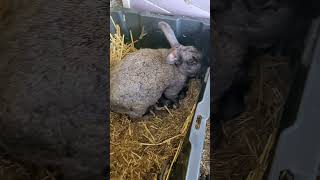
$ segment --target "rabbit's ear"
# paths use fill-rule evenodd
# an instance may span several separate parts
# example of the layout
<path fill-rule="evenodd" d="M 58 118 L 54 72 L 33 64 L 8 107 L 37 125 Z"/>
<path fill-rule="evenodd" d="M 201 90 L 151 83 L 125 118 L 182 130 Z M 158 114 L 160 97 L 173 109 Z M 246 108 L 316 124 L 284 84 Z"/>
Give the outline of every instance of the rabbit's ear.
<path fill-rule="evenodd" d="M 173 30 L 172 29 L 169 24 L 163 21 L 160 21 L 158 24 L 159 28 L 161 29 L 169 43 L 172 48 L 176 47 L 180 45 L 175 35 Z"/>
<path fill-rule="evenodd" d="M 179 51 L 175 48 L 173 48 L 168 54 L 166 58 L 166 62 L 169 64 L 177 64 L 178 60 L 178 52 L 176 51 Z"/>

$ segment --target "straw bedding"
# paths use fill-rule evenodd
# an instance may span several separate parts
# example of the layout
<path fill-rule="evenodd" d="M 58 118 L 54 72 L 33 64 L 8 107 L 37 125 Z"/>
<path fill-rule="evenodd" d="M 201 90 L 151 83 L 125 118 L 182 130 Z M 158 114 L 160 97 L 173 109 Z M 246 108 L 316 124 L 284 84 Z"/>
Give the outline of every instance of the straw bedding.
<path fill-rule="evenodd" d="M 201 85 L 199 80 L 190 80 L 186 97 L 180 101 L 180 106 L 176 109 L 169 109 L 165 107 L 161 110 L 154 112 L 154 116 L 147 120 L 139 120 L 131 121 L 127 116 L 111 112 L 110 117 L 110 154 L 111 172 L 110 174 L 112 179 L 156 179 L 160 176 L 162 168 L 171 164 L 178 153 L 179 147 L 181 147 L 182 140 L 186 133 L 191 121 L 190 115 L 194 108 L 193 104 L 196 104 Z M 111 41 L 110 50 L 110 64 L 111 69 L 128 53 L 136 51 L 131 34 L 131 42 L 127 43 L 124 42 L 124 37 L 121 33 L 120 27 L 113 22 L 113 23 L 116 28 L 116 34 L 110 34 Z"/>
<path fill-rule="evenodd" d="M 182 100 L 181 105 L 178 109 L 160 112 L 156 112 L 156 117 L 149 120 L 134 121 L 130 121 L 127 116 L 114 113 L 111 113 L 110 118 L 110 153 L 111 173 L 111 177 L 116 177 L 124 179 L 144 179 L 148 177 L 152 179 L 157 178 L 163 166 L 170 162 L 176 153 L 180 141 L 183 137 L 186 129 L 184 125 L 186 120 L 192 109 L 190 105 L 196 103 L 196 98 L 199 92 L 198 88 L 200 84 L 196 81 L 192 81 L 186 98 Z"/>
<path fill-rule="evenodd" d="M 274 144 L 284 103 L 289 90 L 290 77 L 290 73 L 288 65 L 288 59 L 284 58 L 276 59 L 269 56 L 264 56 L 256 59 L 251 72 L 251 76 L 253 83 L 250 91 L 246 99 L 248 105 L 247 110 L 238 117 L 229 121 L 225 124 L 223 129 L 226 139 L 221 148 L 214 153 L 213 168 L 215 179 L 220 180 L 224 179 L 241 180 L 245 179 L 250 180 L 263 180 L 263 175 L 270 161 L 270 153 Z"/>

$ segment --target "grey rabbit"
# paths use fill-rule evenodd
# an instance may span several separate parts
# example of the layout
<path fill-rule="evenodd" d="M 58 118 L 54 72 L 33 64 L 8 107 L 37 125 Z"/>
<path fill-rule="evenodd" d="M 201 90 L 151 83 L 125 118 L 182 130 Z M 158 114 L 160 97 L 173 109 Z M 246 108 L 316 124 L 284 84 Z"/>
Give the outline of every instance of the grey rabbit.
<path fill-rule="evenodd" d="M 165 22 L 162 21 L 157 24 L 164 34 L 166 38 L 170 43 L 171 49 L 151 49 L 145 48 L 129 54 L 124 57 L 122 61 L 111 70 L 110 87 L 110 105 L 112 111 L 129 115 L 129 117 L 134 119 L 143 117 L 151 106 L 155 105 L 162 95 L 175 102 L 177 99 L 179 93 L 185 85 L 188 77 L 193 77 L 200 71 L 201 65 L 202 53 L 193 46 L 185 46 L 180 44 L 170 26 Z"/>
<path fill-rule="evenodd" d="M 261 51 L 264 55 L 267 49 L 276 45 L 280 45 L 284 38 L 284 34 L 289 35 L 291 30 L 287 29 L 293 21 L 292 10 L 287 6 L 285 2 L 280 2 L 272 0 L 262 0 L 258 1 L 252 0 L 231 0 L 229 5 L 226 5 L 214 14 L 214 18 L 216 25 L 213 31 L 214 40 L 212 44 L 214 53 L 213 54 L 214 58 L 212 62 L 214 69 L 212 78 L 214 82 L 214 91 L 211 101 L 216 106 L 214 109 L 216 128 L 214 131 L 216 137 L 213 145 L 217 148 L 222 134 L 221 127 L 223 123 L 236 117 L 246 109 L 245 98 L 251 83 L 248 75 L 248 71 L 252 60 L 255 60 L 256 52 Z M 218 0 L 217 5 L 229 3 L 226 1 Z"/>
<path fill-rule="evenodd" d="M 108 46 L 106 39 L 107 30 L 105 24 L 110 20 L 106 13 L 109 7 L 107 1 L 95 1 L 89 0 L 79 1 L 25 0 L 0 0 L 0 7 L 0 89 L 0 152 L 6 154 L 9 160 L 16 162 L 26 162 L 20 165 L 27 171 L 32 170 L 28 167 L 40 167 L 51 172 L 56 179 L 78 180 L 97 179 L 104 179 L 108 161 L 101 155 L 107 153 L 105 147 L 106 143 L 104 139 L 105 131 L 105 119 L 107 100 L 108 75 L 107 62 L 101 60 L 106 58 L 106 50 Z M 40 179 L 45 178 L 45 174 L 23 173 L 14 174 L 7 172 L 18 178 L 29 179 L 35 175 Z M 25 168 L 24 164 L 33 164 Z M 7 175 L 0 175 L 1 180 Z"/>

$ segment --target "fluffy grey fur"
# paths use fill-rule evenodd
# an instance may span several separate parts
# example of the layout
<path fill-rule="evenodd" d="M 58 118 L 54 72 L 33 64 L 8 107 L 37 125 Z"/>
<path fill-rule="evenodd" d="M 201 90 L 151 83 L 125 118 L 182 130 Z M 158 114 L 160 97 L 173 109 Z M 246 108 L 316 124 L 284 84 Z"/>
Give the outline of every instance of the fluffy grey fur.
<path fill-rule="evenodd" d="M 141 49 L 124 57 L 120 64 L 117 65 L 111 74 L 111 87 L 110 96 L 111 110 L 129 115 L 132 118 L 139 118 L 143 116 L 151 105 L 155 105 L 162 95 L 163 93 L 169 99 L 176 102 L 178 94 L 185 85 L 187 78 L 195 75 L 200 70 L 202 55 L 194 46 L 184 46 L 179 44 L 170 26 L 164 22 L 159 22 L 159 26 L 164 33 L 172 48 L 170 49 Z"/>

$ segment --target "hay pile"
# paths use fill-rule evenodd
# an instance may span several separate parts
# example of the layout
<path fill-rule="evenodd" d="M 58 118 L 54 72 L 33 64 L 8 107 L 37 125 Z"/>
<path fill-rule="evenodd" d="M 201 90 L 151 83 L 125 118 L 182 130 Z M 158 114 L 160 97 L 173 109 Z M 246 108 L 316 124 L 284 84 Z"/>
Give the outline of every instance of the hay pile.
<path fill-rule="evenodd" d="M 159 178 L 162 170 L 166 167 L 171 166 L 178 153 L 183 141 L 183 139 L 192 120 L 192 116 L 190 116 L 195 108 L 194 104 L 196 104 L 200 89 L 200 81 L 191 79 L 188 90 L 187 95 L 184 99 L 180 101 L 180 105 L 178 109 L 172 109 L 164 108 L 164 110 L 155 112 L 155 116 L 148 120 L 140 120 L 130 121 L 127 116 L 111 112 L 110 117 L 110 162 L 111 170 L 110 175 L 111 179 L 155 179 Z M 116 35 L 110 35 L 111 39 L 110 52 L 110 64 L 112 64 L 111 68 L 121 60 L 128 53 L 136 51 L 131 34 L 131 43 L 126 44 L 124 41 L 124 35 L 121 34 L 120 27 L 114 23 L 116 30 Z"/>
<path fill-rule="evenodd" d="M 133 52 L 137 50 L 134 45 L 135 42 L 137 42 L 137 41 L 133 41 L 133 39 L 131 31 L 130 30 L 131 42 L 129 43 L 125 43 L 125 37 L 121 32 L 120 26 L 116 24 L 115 23 L 112 17 L 111 16 L 111 20 L 116 30 L 116 32 L 115 34 L 111 34 L 110 32 L 110 68 L 112 69 L 116 64 L 120 62 L 123 57 L 127 54 Z"/>
<path fill-rule="evenodd" d="M 224 126 L 224 133 L 226 136 L 227 141 L 223 143 L 221 149 L 214 153 L 213 171 L 216 180 L 229 179 L 235 180 L 239 179 L 256 180 L 262 180 L 262 177 L 270 161 L 270 153 L 274 144 L 279 125 L 279 121 L 282 113 L 284 103 L 289 91 L 290 76 L 291 74 L 288 65 L 288 59 L 275 59 L 269 56 L 263 56 L 255 60 L 254 68 L 252 68 L 251 76 L 253 80 L 253 84 L 246 100 L 246 104 L 248 105 L 247 111 L 242 114 L 233 120 L 228 121 Z"/>
<path fill-rule="evenodd" d="M 200 173 L 201 177 L 205 177 L 210 175 L 210 120 L 208 120 L 206 126 L 206 135 L 204 143 L 203 151 L 202 152 L 202 157 L 200 167 Z"/>

